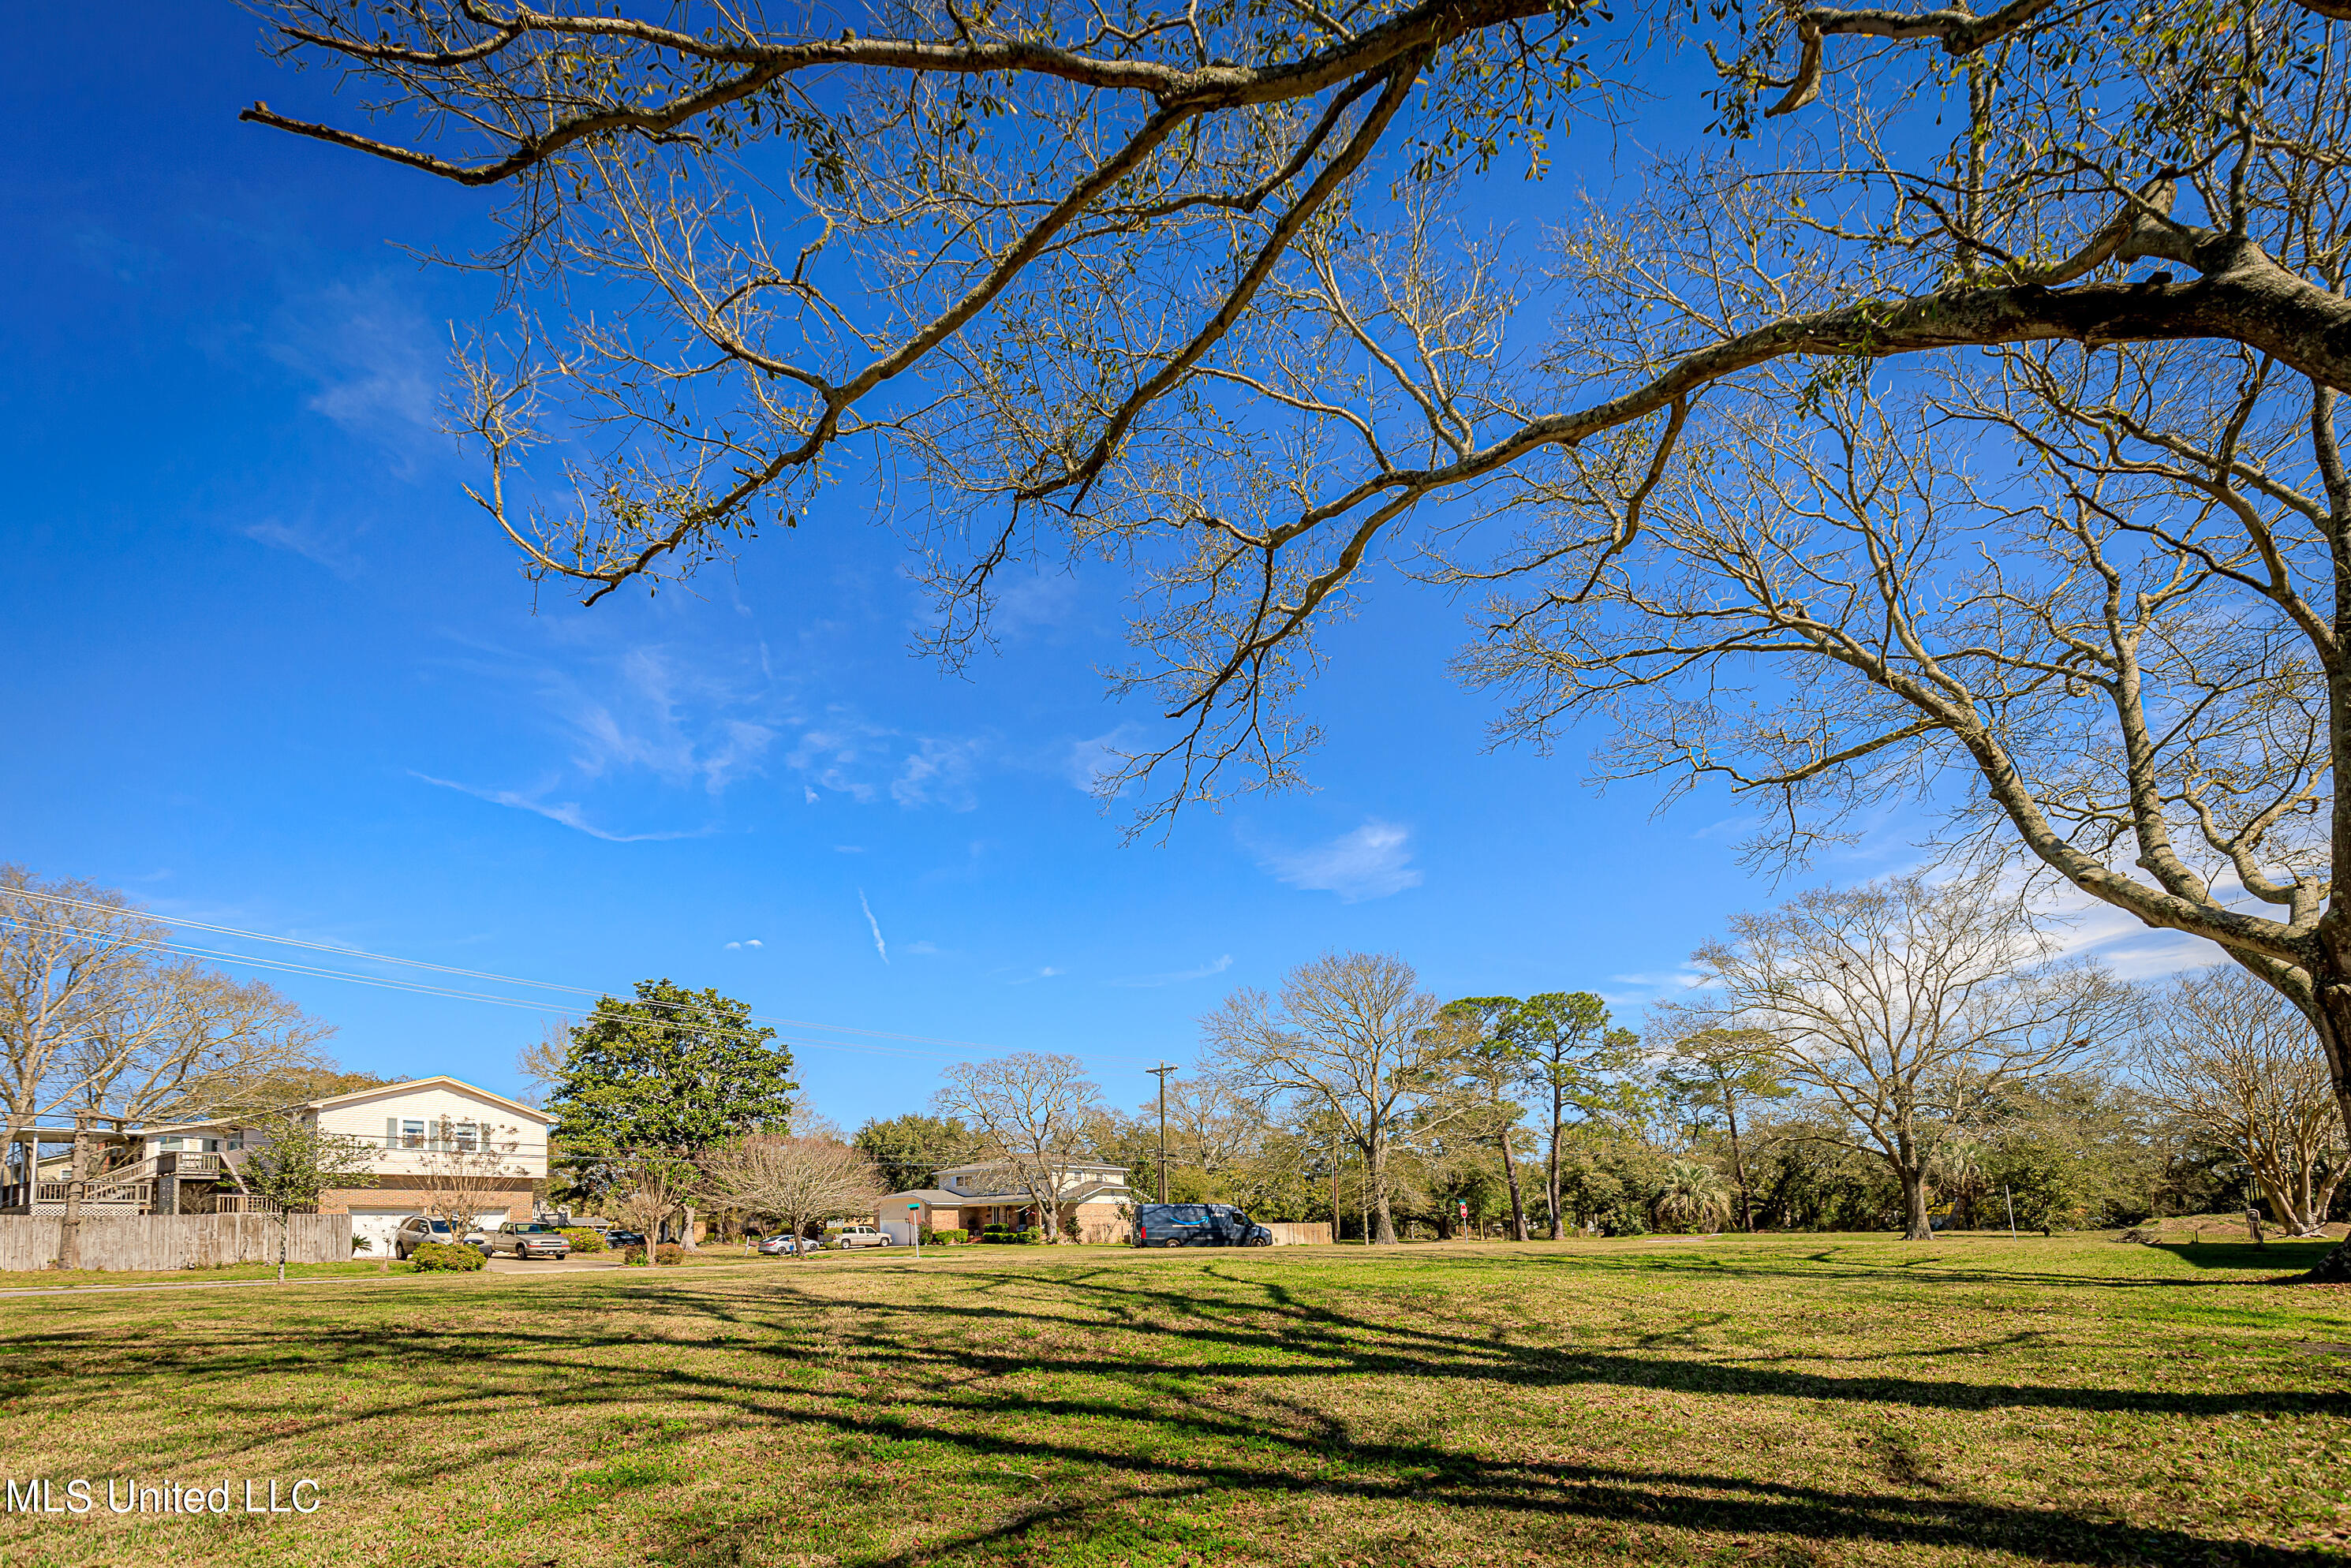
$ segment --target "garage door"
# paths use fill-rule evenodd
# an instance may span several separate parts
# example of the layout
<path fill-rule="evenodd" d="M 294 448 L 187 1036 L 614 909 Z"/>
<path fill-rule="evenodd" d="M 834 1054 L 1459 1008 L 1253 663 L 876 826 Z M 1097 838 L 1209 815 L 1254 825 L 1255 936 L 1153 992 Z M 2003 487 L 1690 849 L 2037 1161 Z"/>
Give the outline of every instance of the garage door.
<path fill-rule="evenodd" d="M 402 1219 L 417 1211 L 412 1207 L 384 1208 L 364 1208 L 354 1207 L 350 1210 L 354 1240 L 365 1239 L 371 1244 L 367 1249 L 355 1251 L 355 1256 L 366 1258 L 381 1258 L 392 1255 L 393 1233 Z"/>

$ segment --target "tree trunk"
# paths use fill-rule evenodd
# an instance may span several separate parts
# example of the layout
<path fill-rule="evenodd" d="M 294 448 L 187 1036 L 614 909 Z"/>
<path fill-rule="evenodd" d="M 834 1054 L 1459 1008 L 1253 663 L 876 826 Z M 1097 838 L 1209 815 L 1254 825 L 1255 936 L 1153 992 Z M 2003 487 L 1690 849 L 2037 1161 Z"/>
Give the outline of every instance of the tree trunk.
<path fill-rule="evenodd" d="M 1395 1246 L 1397 1241 L 1384 1179 L 1375 1179 L 1373 1196 L 1374 1217 L 1376 1227 L 1376 1242 L 1382 1246 Z"/>
<path fill-rule="evenodd" d="M 1527 1222 L 1517 1169 L 1510 1151 L 1509 1130 L 1506 1126 L 1499 1141 L 1501 1157 L 1510 1201 L 1516 1239 L 1522 1243 L 1529 1239 Z"/>
<path fill-rule="evenodd" d="M 2351 982 L 2343 977 L 2346 966 L 2335 966 L 2332 973 L 2314 964 L 2311 967 L 2314 1021 L 2329 1066 L 2336 1103 L 2347 1128 L 2351 1128 Z M 2351 1235 L 2347 1235 L 2302 1278 L 2312 1282 L 2351 1283 Z M 2340 934 L 2328 932 L 2341 908 L 2340 904 L 2321 922 L 2321 939 Z M 2339 754 L 2345 746 L 2338 727 L 2335 747 Z M 2336 810 L 2339 819 L 2346 808 L 2339 796 Z"/>
<path fill-rule="evenodd" d="M 1376 1105 L 1367 1119 L 1369 1135 L 1365 1151 L 1369 1208 L 1367 1216 L 1367 1241 L 1391 1247 L 1396 1243 L 1386 1183 L 1387 1157 L 1384 1117 Z M 1372 1232 L 1375 1222 L 1376 1235 Z"/>
<path fill-rule="evenodd" d="M 684 1216 L 679 1243 L 687 1251 L 697 1250 L 697 1245 L 695 1238 L 695 1208 L 692 1204 L 683 1206 L 682 1212 Z"/>
<path fill-rule="evenodd" d="M 1743 1167 L 1734 1099 L 1726 1088 L 1723 1097 L 1727 1118 L 1730 1150 L 1738 1192 L 1741 1231 L 1751 1234 L 1753 1230 L 1748 1185 Z"/>
<path fill-rule="evenodd" d="M 81 1232 L 87 1145 L 84 1118 L 77 1112 L 72 1140 L 61 1237 L 60 1269 L 78 1270 L 81 1267 Z"/>
<path fill-rule="evenodd" d="M 1915 1151 L 1905 1138 L 1898 1174 L 1901 1184 L 1905 1215 L 1904 1240 L 1931 1240 L 1933 1233 L 1928 1212 L 1928 1186 L 1924 1171 L 1915 1157 Z"/>
<path fill-rule="evenodd" d="M 1564 1226 L 1561 1202 L 1561 1162 L 1563 1119 L 1563 1097 L 1557 1081 L 1559 1069 L 1555 1063 L 1552 1070 L 1552 1084 L 1550 1134 L 1547 1165 L 1547 1191 L 1551 1240 L 1558 1241 L 1564 1239 Z"/>

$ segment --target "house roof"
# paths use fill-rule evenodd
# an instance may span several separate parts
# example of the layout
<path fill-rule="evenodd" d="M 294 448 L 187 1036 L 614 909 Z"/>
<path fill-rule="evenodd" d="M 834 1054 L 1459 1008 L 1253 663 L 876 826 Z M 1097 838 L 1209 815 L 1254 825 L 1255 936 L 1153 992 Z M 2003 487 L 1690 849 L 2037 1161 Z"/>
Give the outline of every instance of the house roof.
<path fill-rule="evenodd" d="M 1062 1200 L 1072 1203 L 1100 1201 L 1107 1197 L 1139 1197 L 1123 1181 L 1115 1183 L 1103 1183 L 1084 1189 Z"/>
<path fill-rule="evenodd" d="M 894 1199 L 902 1202 L 914 1197 L 939 1207 L 999 1206 L 1008 1200 L 1023 1204 L 1033 1201 L 1024 1189 L 1006 1188 L 1000 1190 L 952 1192 L 936 1189 L 920 1189 L 894 1195 L 881 1200 L 885 1207 Z M 1136 1197 L 1123 1181 L 1089 1183 L 1066 1192 L 1059 1201 L 1072 1204 Z"/>
<path fill-rule="evenodd" d="M 446 1075 L 436 1076 L 382 1085 L 288 1105 L 278 1109 L 317 1112 L 431 1087 L 444 1087 L 502 1106 L 545 1124 L 553 1120 L 546 1112 Z M 132 1135 L 141 1138 L 205 1129 L 251 1125 L 259 1119 L 258 1115 L 227 1116 L 141 1127 Z"/>
<path fill-rule="evenodd" d="M 933 1173 L 935 1179 L 956 1174 L 984 1174 L 1000 1171 L 1006 1167 L 1007 1162 L 997 1160 L 977 1162 L 939 1168 Z M 1061 1169 L 1068 1172 L 1115 1172 L 1123 1176 L 1129 1168 L 1106 1162 L 1092 1161 L 1060 1162 Z"/>
<path fill-rule="evenodd" d="M 545 1111 L 445 1075 L 436 1076 L 377 1086 L 306 1103 L 305 1108 L 314 1110 L 353 1103 L 428 1087 L 442 1086 L 486 1100 L 543 1122 L 553 1120 Z"/>

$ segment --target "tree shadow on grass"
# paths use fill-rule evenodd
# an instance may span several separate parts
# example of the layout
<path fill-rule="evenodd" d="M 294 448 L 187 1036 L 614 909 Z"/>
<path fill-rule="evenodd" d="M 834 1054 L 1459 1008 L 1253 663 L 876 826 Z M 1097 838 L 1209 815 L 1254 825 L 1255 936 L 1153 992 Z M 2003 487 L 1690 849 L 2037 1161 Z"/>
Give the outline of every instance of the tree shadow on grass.
<path fill-rule="evenodd" d="M 2332 1240 L 2279 1240 L 2259 1245 L 2249 1240 L 2230 1242 L 2199 1241 L 2195 1243 L 2156 1242 L 2148 1249 L 2173 1257 L 2199 1270 L 2220 1270 L 2282 1276 L 2276 1282 L 2292 1282 L 2314 1267 L 2338 1244 Z"/>
<path fill-rule="evenodd" d="M 2119 1275 L 2007 1268 L 1961 1267 L 1930 1256 L 1890 1264 L 1876 1259 L 1844 1257 L 1823 1250 L 1784 1259 L 1677 1253 L 1531 1257 L 1519 1260 L 1532 1268 L 1572 1266 L 1604 1273 L 1674 1273 L 1731 1283 L 1775 1279 L 1818 1281 L 1829 1277 L 1895 1279 L 1906 1284 L 2135 1291 L 2212 1290 L 2261 1281 L 2188 1276 Z M 2333 1243 L 2273 1242 L 2258 1261 L 2205 1263 L 2201 1268 L 2299 1272 L 2313 1267 Z M 2200 1249 L 2165 1243 L 2150 1249 L 2195 1259 L 2197 1250 L 2227 1251 L 2240 1245 L 2202 1243 Z M 2244 1253 L 2262 1254 L 2262 1249 L 2243 1243 Z"/>
<path fill-rule="evenodd" d="M 294 1438 L 363 1452 L 378 1424 L 423 1416 L 483 1434 L 526 1410 L 522 1433 L 391 1465 L 399 1480 L 445 1490 L 457 1477 L 538 1458 L 565 1416 L 644 1424 L 647 1405 L 674 1415 L 655 1434 L 623 1440 L 674 1448 L 746 1427 L 829 1441 L 883 1438 L 938 1447 L 953 1464 L 1054 1477 L 1052 1498 L 1005 1508 L 947 1541 L 862 1561 L 910 1567 L 957 1554 L 1052 1556 L 1064 1538 L 1123 1530 L 1126 1504 L 1176 1490 L 1192 1499 L 1335 1497 L 1465 1516 L 1536 1535 L 1567 1522 L 1965 1551 L 1995 1548 L 2047 1562 L 2207 1561 L 2233 1550 L 2220 1537 L 1919 1490 L 1916 1475 L 1881 1491 L 1659 1468 L 1489 1460 L 1433 1440 L 1370 1440 L 1321 1392 L 1389 1384 L 1372 1409 L 1390 1420 L 1419 1396 L 1466 1382 L 1555 1391 L 1581 1386 L 1944 1409 L 2029 1406 L 2119 1414 L 2195 1416 L 2351 1409 L 2340 1389 L 2111 1389 L 1967 1382 L 1880 1372 L 1843 1376 L 1683 1343 L 1562 1347 L 1494 1337 L 1480 1323 L 1380 1318 L 1268 1280 L 1216 1268 L 1148 1279 L 1113 1268 L 1045 1277 L 1025 1270 L 975 1271 L 941 1286 L 965 1299 L 894 1300 L 838 1278 L 818 1297 L 782 1279 L 590 1281 L 518 1317 L 496 1286 L 479 1287 L 474 1307 L 507 1311 L 494 1336 L 454 1315 L 468 1296 L 431 1285 L 401 1290 L 369 1323 L 324 1304 L 274 1322 L 233 1311 L 190 1314 L 130 1340 L 50 1312 L 2 1339 L 17 1368 L 14 1414 L 57 1428 L 110 1422 L 128 1397 L 233 1405 L 234 1422 L 186 1423 L 148 1463 L 258 1462 L 270 1446 Z M 792 1526 L 791 1486 L 717 1524 L 679 1531 L 672 1560 L 698 1568 L 740 1561 L 753 1532 Z M 333 1385 L 426 1387 L 363 1408 L 294 1411 L 269 1377 L 284 1371 L 326 1374 Z M 1008 1302 L 1041 1337 L 986 1343 L 1006 1327 Z M 2316 1552 L 2263 1548 L 2261 1560 L 2287 1564 L 2340 1560 Z M 1943 1351 L 1944 1354 L 2013 1352 L 2012 1339 Z"/>

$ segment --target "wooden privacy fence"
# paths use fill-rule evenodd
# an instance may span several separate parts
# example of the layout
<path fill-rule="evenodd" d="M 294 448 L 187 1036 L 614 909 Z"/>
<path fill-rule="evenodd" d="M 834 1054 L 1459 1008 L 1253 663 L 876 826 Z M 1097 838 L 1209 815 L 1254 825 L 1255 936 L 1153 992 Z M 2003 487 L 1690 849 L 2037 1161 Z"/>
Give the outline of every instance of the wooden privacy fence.
<path fill-rule="evenodd" d="M 1303 1223 L 1266 1221 L 1261 1224 L 1271 1232 L 1274 1245 L 1329 1244 L 1332 1239 L 1330 1223 L 1325 1222 Z"/>
<path fill-rule="evenodd" d="M 162 1215 L 85 1220 L 80 1228 L 81 1259 L 84 1269 L 119 1270 L 160 1270 L 277 1261 L 281 1230 L 277 1216 L 256 1214 L 207 1215 Z M 57 1218 L 0 1216 L 0 1271 L 53 1268 L 61 1251 L 63 1221 Z M 350 1214 L 292 1214 L 283 1233 L 288 1262 L 347 1261 L 352 1255 Z"/>

